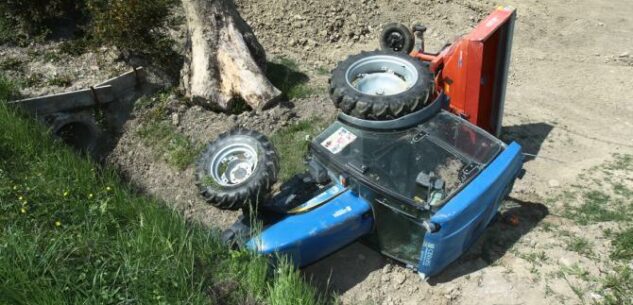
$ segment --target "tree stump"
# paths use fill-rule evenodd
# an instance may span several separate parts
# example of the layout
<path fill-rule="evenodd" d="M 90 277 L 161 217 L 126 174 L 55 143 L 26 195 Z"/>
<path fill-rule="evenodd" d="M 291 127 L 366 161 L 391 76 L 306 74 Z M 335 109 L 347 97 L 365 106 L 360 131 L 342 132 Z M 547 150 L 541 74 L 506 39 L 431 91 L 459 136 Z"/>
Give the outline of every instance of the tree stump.
<path fill-rule="evenodd" d="M 262 109 L 274 102 L 281 96 L 281 91 L 271 84 L 265 75 L 266 61 L 265 51 L 256 38 L 251 28 L 241 17 L 234 4 L 231 0 L 182 0 L 187 22 L 187 40 L 185 54 L 185 62 L 182 72 L 182 84 L 186 94 L 193 102 L 216 107 L 226 110 L 235 98 L 242 98 L 252 109 Z"/>

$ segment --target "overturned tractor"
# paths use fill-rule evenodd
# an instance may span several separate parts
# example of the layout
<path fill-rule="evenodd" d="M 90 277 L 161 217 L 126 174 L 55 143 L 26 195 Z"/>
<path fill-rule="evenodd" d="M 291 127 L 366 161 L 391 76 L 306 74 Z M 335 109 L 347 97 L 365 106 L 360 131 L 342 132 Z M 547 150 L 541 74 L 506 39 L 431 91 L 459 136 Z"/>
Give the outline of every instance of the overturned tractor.
<path fill-rule="evenodd" d="M 330 92 L 333 102 L 341 111 L 337 120 L 311 141 L 307 157 L 308 171 L 286 182 L 275 196 L 270 195 L 271 186 L 276 182 L 279 164 L 275 149 L 263 135 L 249 130 L 235 130 L 222 135 L 208 146 L 199 160 L 196 175 L 201 194 L 209 203 L 223 209 L 242 209 L 245 215 L 223 233 L 226 242 L 267 255 L 287 255 L 298 267 L 310 264 L 361 238 L 379 251 L 417 271 L 424 278 L 437 274 L 469 248 L 481 235 L 494 219 L 504 198 L 511 192 L 514 182 L 523 173 L 521 148 L 517 143 L 505 144 L 495 137 L 500 134 L 515 12 L 512 8 L 498 8 L 471 32 L 437 53 L 426 53 L 423 42 L 424 26 L 416 25 L 411 31 L 403 25 L 388 25 L 380 37 L 382 50 L 352 56 L 340 63 L 331 75 Z M 253 230 L 260 223 L 262 230 Z"/>

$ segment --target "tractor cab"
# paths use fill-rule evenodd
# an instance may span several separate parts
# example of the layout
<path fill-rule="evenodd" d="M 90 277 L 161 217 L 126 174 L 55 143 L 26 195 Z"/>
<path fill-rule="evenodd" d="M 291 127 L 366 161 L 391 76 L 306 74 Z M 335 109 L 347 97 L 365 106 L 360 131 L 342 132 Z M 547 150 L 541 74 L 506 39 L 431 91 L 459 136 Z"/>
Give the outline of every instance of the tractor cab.
<path fill-rule="evenodd" d="M 365 240 L 384 254 L 412 266 L 418 266 L 425 232 L 438 229 L 429 220 L 438 211 L 458 192 L 484 169 L 506 147 L 501 141 L 465 120 L 438 108 L 445 98 L 442 94 L 429 108 L 390 124 L 378 124 L 369 121 L 357 120 L 344 114 L 312 141 L 311 150 L 313 157 L 310 166 L 313 176 L 318 177 L 319 169 L 326 169 L 329 179 L 343 184 L 372 205 L 375 229 Z"/>

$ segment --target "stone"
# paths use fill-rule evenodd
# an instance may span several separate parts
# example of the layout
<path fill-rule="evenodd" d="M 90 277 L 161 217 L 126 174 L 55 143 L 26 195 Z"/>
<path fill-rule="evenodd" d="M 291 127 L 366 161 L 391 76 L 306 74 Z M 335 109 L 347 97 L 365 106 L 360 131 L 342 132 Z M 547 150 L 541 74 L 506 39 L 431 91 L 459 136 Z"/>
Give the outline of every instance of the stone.
<path fill-rule="evenodd" d="M 550 188 L 556 188 L 560 186 L 560 182 L 558 180 L 552 179 L 548 181 L 548 184 Z"/>
<path fill-rule="evenodd" d="M 397 273 L 393 275 L 393 277 L 394 283 L 398 286 L 402 285 L 406 280 L 406 275 L 402 273 Z"/>

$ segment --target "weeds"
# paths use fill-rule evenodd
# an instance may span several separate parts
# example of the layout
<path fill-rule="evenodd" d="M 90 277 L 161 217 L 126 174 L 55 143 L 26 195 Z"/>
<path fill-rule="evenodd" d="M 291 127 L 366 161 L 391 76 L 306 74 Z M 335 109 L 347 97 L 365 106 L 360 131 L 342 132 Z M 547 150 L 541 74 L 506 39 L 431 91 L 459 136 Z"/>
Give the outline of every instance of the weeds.
<path fill-rule="evenodd" d="M 614 200 L 607 194 L 601 191 L 595 190 L 588 191 L 583 194 L 581 199 L 583 203 L 578 207 L 574 207 L 568 206 L 564 214 L 567 217 L 573 219 L 582 225 L 599 222 L 612 221 L 620 221 L 627 220 L 628 218 L 627 214 L 621 211 L 617 211 L 610 209 L 613 205 Z"/>
<path fill-rule="evenodd" d="M 593 254 L 592 246 L 594 246 L 588 240 L 582 237 L 572 237 L 571 239 L 567 240 L 567 250 L 573 251 L 586 256 L 592 256 Z"/>
<path fill-rule="evenodd" d="M 86 159 L 81 158 L 63 145 L 51 140 L 44 128 L 8 109 L 4 100 L 0 100 L 0 224 L 0 303 L 7 304 L 254 304 L 319 304 L 314 292 L 290 266 L 280 265 L 272 278 L 268 275 L 266 258 L 253 256 L 247 253 L 230 251 L 220 243 L 215 232 L 194 223 L 186 223 L 183 217 L 155 200 L 140 195 L 117 177 L 113 170 L 100 167 Z M 8 96 L 8 92 L 0 88 L 0 97 Z"/>
<path fill-rule="evenodd" d="M 629 178 L 622 178 L 621 175 L 616 175 L 616 172 L 627 174 L 633 170 L 633 155 L 615 154 L 613 160 L 605 164 L 592 168 L 586 173 L 582 174 L 579 178 L 586 182 L 591 181 L 590 185 L 585 185 L 576 187 L 572 190 L 564 192 L 558 199 L 563 201 L 565 209 L 563 215 L 583 225 L 600 222 L 615 221 L 621 222 L 629 220 L 631 216 L 631 208 L 633 205 L 633 190 L 630 190 L 624 180 Z"/>
<path fill-rule="evenodd" d="M 607 277 L 603 280 L 602 289 L 603 287 L 602 293 L 605 299 L 601 304 L 610 305 L 629 305 L 633 304 L 633 298 L 632 294 L 633 290 L 633 271 L 627 266 L 625 267 L 620 267 L 612 273 L 606 276 Z"/>
<path fill-rule="evenodd" d="M 252 108 L 248 105 L 246 101 L 240 97 L 235 97 L 228 106 L 226 112 L 230 114 L 234 114 L 237 115 L 245 112 L 252 111 Z"/>
<path fill-rule="evenodd" d="M 307 97 L 317 92 L 317 89 L 310 87 L 307 83 L 309 79 L 306 74 L 300 72 L 297 63 L 287 58 L 280 58 L 268 63 L 267 75 L 272 84 L 282 91 L 285 98 L 290 100 L 293 99 Z"/>
<path fill-rule="evenodd" d="M 15 71 L 20 72 L 24 70 L 24 65 L 25 63 L 21 60 L 17 58 L 9 57 L 10 58 L 6 58 L 0 62 L 0 70 L 11 71 Z"/>
<path fill-rule="evenodd" d="M 155 95 L 151 97 L 144 97 L 138 100 L 135 104 L 135 111 L 144 111 L 143 120 L 147 122 L 158 121 L 163 120 L 167 116 L 168 110 L 168 103 L 171 97 L 175 92 L 170 89 L 159 92 Z"/>
<path fill-rule="evenodd" d="M 613 249 L 611 257 L 615 259 L 629 260 L 633 259 L 633 226 L 624 231 L 616 234 L 612 242 Z"/>
<path fill-rule="evenodd" d="M 27 88 L 35 87 L 39 86 L 43 84 L 45 78 L 43 74 L 39 73 L 33 73 L 29 75 L 20 79 L 19 81 L 21 86 Z"/>
<path fill-rule="evenodd" d="M 90 41 L 86 38 L 81 38 L 65 41 L 60 44 L 59 50 L 61 53 L 70 55 L 74 56 L 78 56 L 87 52 L 90 46 Z"/>
<path fill-rule="evenodd" d="M 320 66 L 316 69 L 316 73 L 319 75 L 322 75 L 327 76 L 331 74 L 331 70 L 324 66 Z"/>
<path fill-rule="evenodd" d="M 271 305 L 294 305 L 298 304 L 307 305 L 319 304 L 323 302 L 306 283 L 300 280 L 299 272 L 288 266 L 290 265 L 285 261 L 278 270 L 275 276 L 275 284 L 269 287 L 269 298 L 267 303 Z"/>
<path fill-rule="evenodd" d="M 546 255 L 545 251 L 542 251 L 538 252 L 533 252 L 525 254 L 521 254 L 518 256 L 533 264 L 534 265 L 542 265 L 542 263 L 547 261 L 548 259 L 547 255 Z"/>
<path fill-rule="evenodd" d="M 305 157 L 309 143 L 308 138 L 314 136 L 325 127 L 325 123 L 314 118 L 306 120 L 282 129 L 276 132 L 272 135 L 271 140 L 279 152 L 281 163 L 281 168 L 279 176 L 279 181 L 286 181 L 294 175 L 305 170 Z"/>
<path fill-rule="evenodd" d="M 52 86 L 64 87 L 68 87 L 72 85 L 73 80 L 72 76 L 71 76 L 67 74 L 63 74 L 54 77 L 48 80 L 48 84 Z"/>
<path fill-rule="evenodd" d="M 59 62 L 62 58 L 58 52 L 54 51 L 47 51 L 42 55 L 42 59 L 47 62 L 51 62 L 56 63 L 54 62 Z"/>
<path fill-rule="evenodd" d="M 76 14 L 80 9 L 82 1 L 64 0 L 49 0 L 45 1 L 37 0 L 22 0 L 18 1 L 4 1 L 0 5 L 0 15 L 6 25 L 12 27 L 14 31 L 18 30 L 29 36 L 36 35 L 45 35 L 49 33 L 51 25 L 65 18 L 68 18 Z"/>
<path fill-rule="evenodd" d="M 2 102 L 5 101 L 11 100 L 19 96 L 19 94 L 18 85 L 13 81 L 7 78 L 1 73 L 0 74 L 0 103 L 4 103 Z"/>
<path fill-rule="evenodd" d="M 178 169 L 182 170 L 190 165 L 201 150 L 201 145 L 190 142 L 185 136 L 176 131 L 174 127 L 167 121 L 151 121 L 143 124 L 137 131 L 137 133 L 145 145 L 149 146 L 157 156 Z"/>
<path fill-rule="evenodd" d="M 30 43 L 35 38 L 39 40 L 47 38 L 57 31 L 60 25 L 71 26 L 82 37 L 64 42 L 61 46 L 62 53 L 73 55 L 79 55 L 85 53 L 90 47 L 100 45 L 114 45 L 123 50 L 130 50 L 148 54 L 160 55 L 169 47 L 168 38 L 163 32 L 158 30 L 166 21 L 170 8 L 178 2 L 174 0 L 145 0 L 127 1 L 105 0 L 83 0 L 79 1 L 67 0 L 22 0 L 0 2 L 0 43 L 12 43 L 23 45 Z"/>
<path fill-rule="evenodd" d="M 87 9 L 92 19 L 90 26 L 90 32 L 92 37 L 97 43 L 115 45 L 121 49 L 138 51 L 148 53 L 164 52 L 169 46 L 166 36 L 156 29 L 163 25 L 166 20 L 169 10 L 178 1 L 172 0 L 149 0 L 127 1 L 99 0 L 85 0 Z"/>
<path fill-rule="evenodd" d="M 0 45 L 12 43 L 17 44 L 23 44 L 19 43 L 25 39 L 21 38 L 15 30 L 12 22 L 5 17 L 0 16 Z M 0 7 L 0 15 L 3 11 Z"/>

